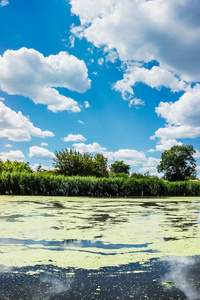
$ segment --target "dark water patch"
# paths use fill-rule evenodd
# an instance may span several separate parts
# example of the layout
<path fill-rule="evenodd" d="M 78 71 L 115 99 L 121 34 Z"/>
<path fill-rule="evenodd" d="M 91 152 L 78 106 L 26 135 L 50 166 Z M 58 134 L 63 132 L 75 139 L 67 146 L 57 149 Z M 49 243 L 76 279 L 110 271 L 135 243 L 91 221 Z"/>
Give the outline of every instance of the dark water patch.
<path fill-rule="evenodd" d="M 200 291 L 198 270 L 199 264 L 199 258 L 195 267 L 192 261 L 189 260 L 188 263 L 168 261 L 161 261 L 158 259 L 153 259 L 147 264 L 133 263 L 126 265 L 122 265 L 119 267 L 105 267 L 98 270 L 90 270 L 70 268 L 65 269 L 56 267 L 50 264 L 50 265 L 20 268 L 14 268 L 9 271 L 2 271 L 0 274 L 0 300 L 4 300 L 8 299 L 17 300 L 21 299 L 26 300 L 80 300 L 82 299 L 89 300 L 93 299 L 98 300 L 104 300 L 119 299 L 124 300 L 128 299 L 141 300 L 167 300 L 171 299 L 176 300 L 197 300 Z M 184 285 L 187 291 L 186 292 L 180 282 L 183 278 L 173 278 L 173 272 L 177 272 L 178 268 L 185 268 Z"/>
<path fill-rule="evenodd" d="M 53 202 L 53 207 L 58 208 L 62 208 L 60 209 L 66 208 L 62 203 L 58 202 Z"/>
<path fill-rule="evenodd" d="M 5 219 L 6 222 L 22 222 L 24 221 L 20 220 L 20 218 L 24 218 L 24 215 L 20 214 L 13 214 L 15 215 L 10 215 L 6 217 L 2 218 Z"/>

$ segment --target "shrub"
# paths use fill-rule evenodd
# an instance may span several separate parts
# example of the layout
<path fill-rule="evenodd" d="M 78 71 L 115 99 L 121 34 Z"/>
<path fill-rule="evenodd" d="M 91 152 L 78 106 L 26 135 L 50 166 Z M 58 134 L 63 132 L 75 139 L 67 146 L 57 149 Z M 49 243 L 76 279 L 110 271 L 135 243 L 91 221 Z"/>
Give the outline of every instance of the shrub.
<path fill-rule="evenodd" d="M 138 178 L 107 178 L 85 177 L 76 176 L 68 177 L 61 175 L 52 175 L 40 173 L 34 173 L 2 172 L 0 176 L 0 194 L 19 195 L 32 195 L 55 196 L 76 196 L 99 197 L 132 197 L 165 196 L 200 196 L 200 181 L 191 181 L 171 182 L 154 177 Z"/>

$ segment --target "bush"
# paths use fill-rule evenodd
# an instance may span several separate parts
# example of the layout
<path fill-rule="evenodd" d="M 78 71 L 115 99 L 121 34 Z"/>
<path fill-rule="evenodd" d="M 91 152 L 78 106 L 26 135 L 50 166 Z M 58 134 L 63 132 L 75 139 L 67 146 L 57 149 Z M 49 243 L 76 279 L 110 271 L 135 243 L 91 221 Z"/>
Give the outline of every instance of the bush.
<path fill-rule="evenodd" d="M 2 172 L 0 176 L 0 194 L 3 195 L 7 194 L 10 195 L 31 195 L 54 196 L 76 196 L 99 197 L 143 197 L 154 196 L 152 197 L 161 196 L 200 196 L 200 181 L 192 181 L 170 182 L 156 177 L 136 178 L 107 178 L 85 177 L 76 176 L 70 177 L 59 175 L 58 176 L 40 173 L 34 173 Z"/>

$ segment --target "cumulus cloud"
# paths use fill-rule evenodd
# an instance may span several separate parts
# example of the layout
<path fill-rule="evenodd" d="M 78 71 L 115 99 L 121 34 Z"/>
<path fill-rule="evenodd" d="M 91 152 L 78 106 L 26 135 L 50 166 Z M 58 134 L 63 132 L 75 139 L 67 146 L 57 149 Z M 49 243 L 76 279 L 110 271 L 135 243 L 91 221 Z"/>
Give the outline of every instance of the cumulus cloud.
<path fill-rule="evenodd" d="M 178 141 L 174 139 L 164 140 L 161 139 L 157 144 L 156 147 L 156 149 L 150 149 L 149 152 L 161 151 L 162 153 L 164 150 L 168 150 L 172 147 L 176 145 L 180 145 L 184 144 L 182 142 L 178 142 Z"/>
<path fill-rule="evenodd" d="M 200 136 L 200 117 L 199 119 L 200 111 L 200 85 L 196 84 L 193 88 L 188 89 L 180 98 L 179 100 L 173 103 L 163 102 L 162 101 L 156 109 L 157 115 L 165 119 L 168 124 L 164 128 L 160 128 L 156 131 L 154 136 L 152 138 L 158 137 L 162 139 L 190 138 L 194 138 Z"/>
<path fill-rule="evenodd" d="M 14 147 L 10 144 L 5 144 L 5 147 L 9 148 Z"/>
<path fill-rule="evenodd" d="M 98 153 L 101 153 L 107 150 L 106 148 L 100 146 L 98 143 L 95 142 L 91 144 L 78 143 L 74 143 L 73 146 L 75 149 L 76 150 L 80 152 Z"/>
<path fill-rule="evenodd" d="M 29 152 L 28 156 L 31 158 L 36 158 L 46 160 L 50 160 L 55 157 L 54 153 L 49 151 L 49 150 L 42 147 L 34 146 L 33 146 L 29 148 Z"/>
<path fill-rule="evenodd" d="M 160 159 L 155 158 L 151 157 L 148 158 L 147 157 L 143 164 L 143 167 L 138 170 L 138 172 L 144 173 L 148 172 L 152 175 L 157 175 L 155 176 L 162 177 L 158 174 L 157 170 L 157 166 L 160 162 Z"/>
<path fill-rule="evenodd" d="M 84 37 L 97 47 L 103 47 L 107 50 L 116 50 L 121 61 L 131 61 L 129 60 L 148 62 L 153 60 L 157 60 L 163 68 L 173 71 L 187 81 L 200 81 L 200 57 L 199 55 L 200 41 L 199 37 L 200 33 L 200 27 L 199 14 L 200 4 L 199 0 L 189 1 L 171 0 L 167 1 L 163 0 L 153 0 L 149 1 L 143 0 L 101 0 L 97 1 L 89 0 L 71 0 L 72 12 L 80 18 L 81 25 L 78 27 L 73 27 L 71 32 L 80 37 Z"/>
<path fill-rule="evenodd" d="M 102 147 L 96 142 L 95 142 L 91 144 L 79 143 L 74 143 L 73 145 L 74 149 L 80 152 L 97 153 L 101 153 L 106 157 L 107 157 L 110 162 L 118 160 L 119 161 L 123 160 L 124 162 L 125 163 L 130 165 L 131 166 L 135 166 L 142 165 L 145 167 L 149 168 L 157 166 L 161 159 L 157 159 L 152 157 L 146 158 L 144 152 L 135 150 L 133 149 L 120 149 L 117 151 L 109 151 L 106 147 Z"/>
<path fill-rule="evenodd" d="M 100 58 L 99 60 L 98 58 L 98 63 L 100 66 L 103 65 L 104 61 L 104 58 Z"/>
<path fill-rule="evenodd" d="M 195 149 L 196 151 L 193 156 L 195 158 L 200 158 L 200 152 L 199 151 Z"/>
<path fill-rule="evenodd" d="M 35 164 L 30 166 L 34 172 L 35 171 L 36 171 L 39 165 L 40 166 L 41 165 L 42 170 L 47 170 L 51 169 L 47 167 L 42 164 L 35 163 Z"/>
<path fill-rule="evenodd" d="M 71 134 L 68 134 L 68 136 L 64 138 L 63 137 L 63 141 L 69 142 L 72 141 L 74 142 L 79 141 L 86 141 L 86 139 L 83 135 L 79 134 L 75 135 Z"/>
<path fill-rule="evenodd" d="M 155 167 L 143 167 L 139 169 L 138 172 L 143 173 L 147 173 L 148 172 L 153 175 L 157 175 L 157 168 Z"/>
<path fill-rule="evenodd" d="M 7 0 L 1 0 L 0 3 L 0 7 L 1 7 L 5 6 L 9 4 L 9 1 Z"/>
<path fill-rule="evenodd" d="M 0 159 L 3 161 L 9 160 L 13 161 L 17 160 L 18 161 L 24 161 L 25 157 L 22 151 L 18 150 L 12 151 L 12 150 L 9 152 L 0 152 Z"/>
<path fill-rule="evenodd" d="M 90 106 L 89 102 L 88 101 L 84 101 L 85 108 L 89 108 Z"/>
<path fill-rule="evenodd" d="M 133 65 L 128 65 L 128 66 L 124 74 L 123 79 L 118 81 L 113 85 L 113 89 L 122 93 L 123 100 L 130 100 L 134 95 L 133 87 L 137 82 L 141 82 L 153 88 L 159 89 L 163 86 L 170 89 L 174 92 L 179 92 L 177 91 L 185 90 L 187 86 L 185 82 L 180 80 L 171 72 L 167 70 L 157 66 L 153 66 L 150 70 L 146 68 Z M 141 104 L 143 103 L 138 103 Z"/>
<path fill-rule="evenodd" d="M 43 142 L 42 141 L 41 146 L 48 146 L 48 143 Z"/>
<path fill-rule="evenodd" d="M 145 155 L 141 150 L 141 152 L 136 150 L 130 149 L 120 149 L 120 150 L 113 152 L 112 151 L 113 159 L 116 160 L 121 160 L 125 161 L 123 162 L 132 166 L 137 166 L 137 165 L 145 163 L 147 159 L 146 159 Z"/>
<path fill-rule="evenodd" d="M 40 53 L 33 49 L 22 48 L 16 51 L 12 50 L 7 50 L 0 58 L 0 89 L 5 92 L 11 95 L 20 95 L 32 99 L 35 104 L 46 104 L 48 109 L 54 112 L 66 110 L 75 112 L 79 112 L 80 108 L 77 102 L 72 99 L 62 95 L 54 88 L 58 87 L 62 87 L 72 91 L 75 91 L 79 93 L 85 93 L 90 87 L 90 81 L 88 78 L 88 71 L 84 62 L 71 55 L 66 52 L 61 52 L 56 55 L 52 55 L 45 57 Z"/>
<path fill-rule="evenodd" d="M 39 128 L 35 127 L 30 121 L 28 117 L 23 116 L 21 112 L 20 111 L 17 113 L 9 108 L 10 107 L 5 106 L 4 103 L 0 102 L 0 137 L 6 137 L 10 140 L 15 141 L 29 141 L 31 138 L 31 136 L 41 137 L 42 138 L 55 136 L 52 132 L 48 131 L 43 131 Z"/>

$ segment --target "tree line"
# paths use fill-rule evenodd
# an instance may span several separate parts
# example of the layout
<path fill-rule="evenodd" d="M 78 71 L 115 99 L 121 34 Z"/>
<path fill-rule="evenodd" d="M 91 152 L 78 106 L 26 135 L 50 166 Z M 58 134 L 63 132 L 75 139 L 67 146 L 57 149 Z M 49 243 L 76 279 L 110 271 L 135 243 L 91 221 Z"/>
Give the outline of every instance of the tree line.
<path fill-rule="evenodd" d="M 130 177 L 132 178 L 143 179 L 150 177 L 149 173 L 144 174 L 134 173 L 130 174 L 130 165 L 125 164 L 123 161 L 115 161 L 110 165 L 110 169 L 108 172 L 108 159 L 102 154 L 98 153 L 94 155 L 87 153 L 81 153 L 73 149 L 63 149 L 65 150 L 55 151 L 55 157 L 53 160 L 53 170 L 47 171 L 43 169 L 41 165 L 37 166 L 36 173 L 51 175 L 76 176 L 86 177 L 90 176 L 100 178 L 109 178 L 107 177 L 115 178 L 117 177 L 126 179 Z M 163 179 L 170 181 L 183 181 L 196 178 L 196 162 L 193 156 L 196 151 L 191 145 L 177 145 L 179 146 L 174 146 L 170 149 L 166 150 L 162 153 L 161 160 L 157 168 L 158 172 L 163 172 Z M 33 173 L 33 171 L 28 163 L 16 161 L 12 162 L 8 160 L 4 162 L 0 160 L 0 174 L 7 172 Z"/>

